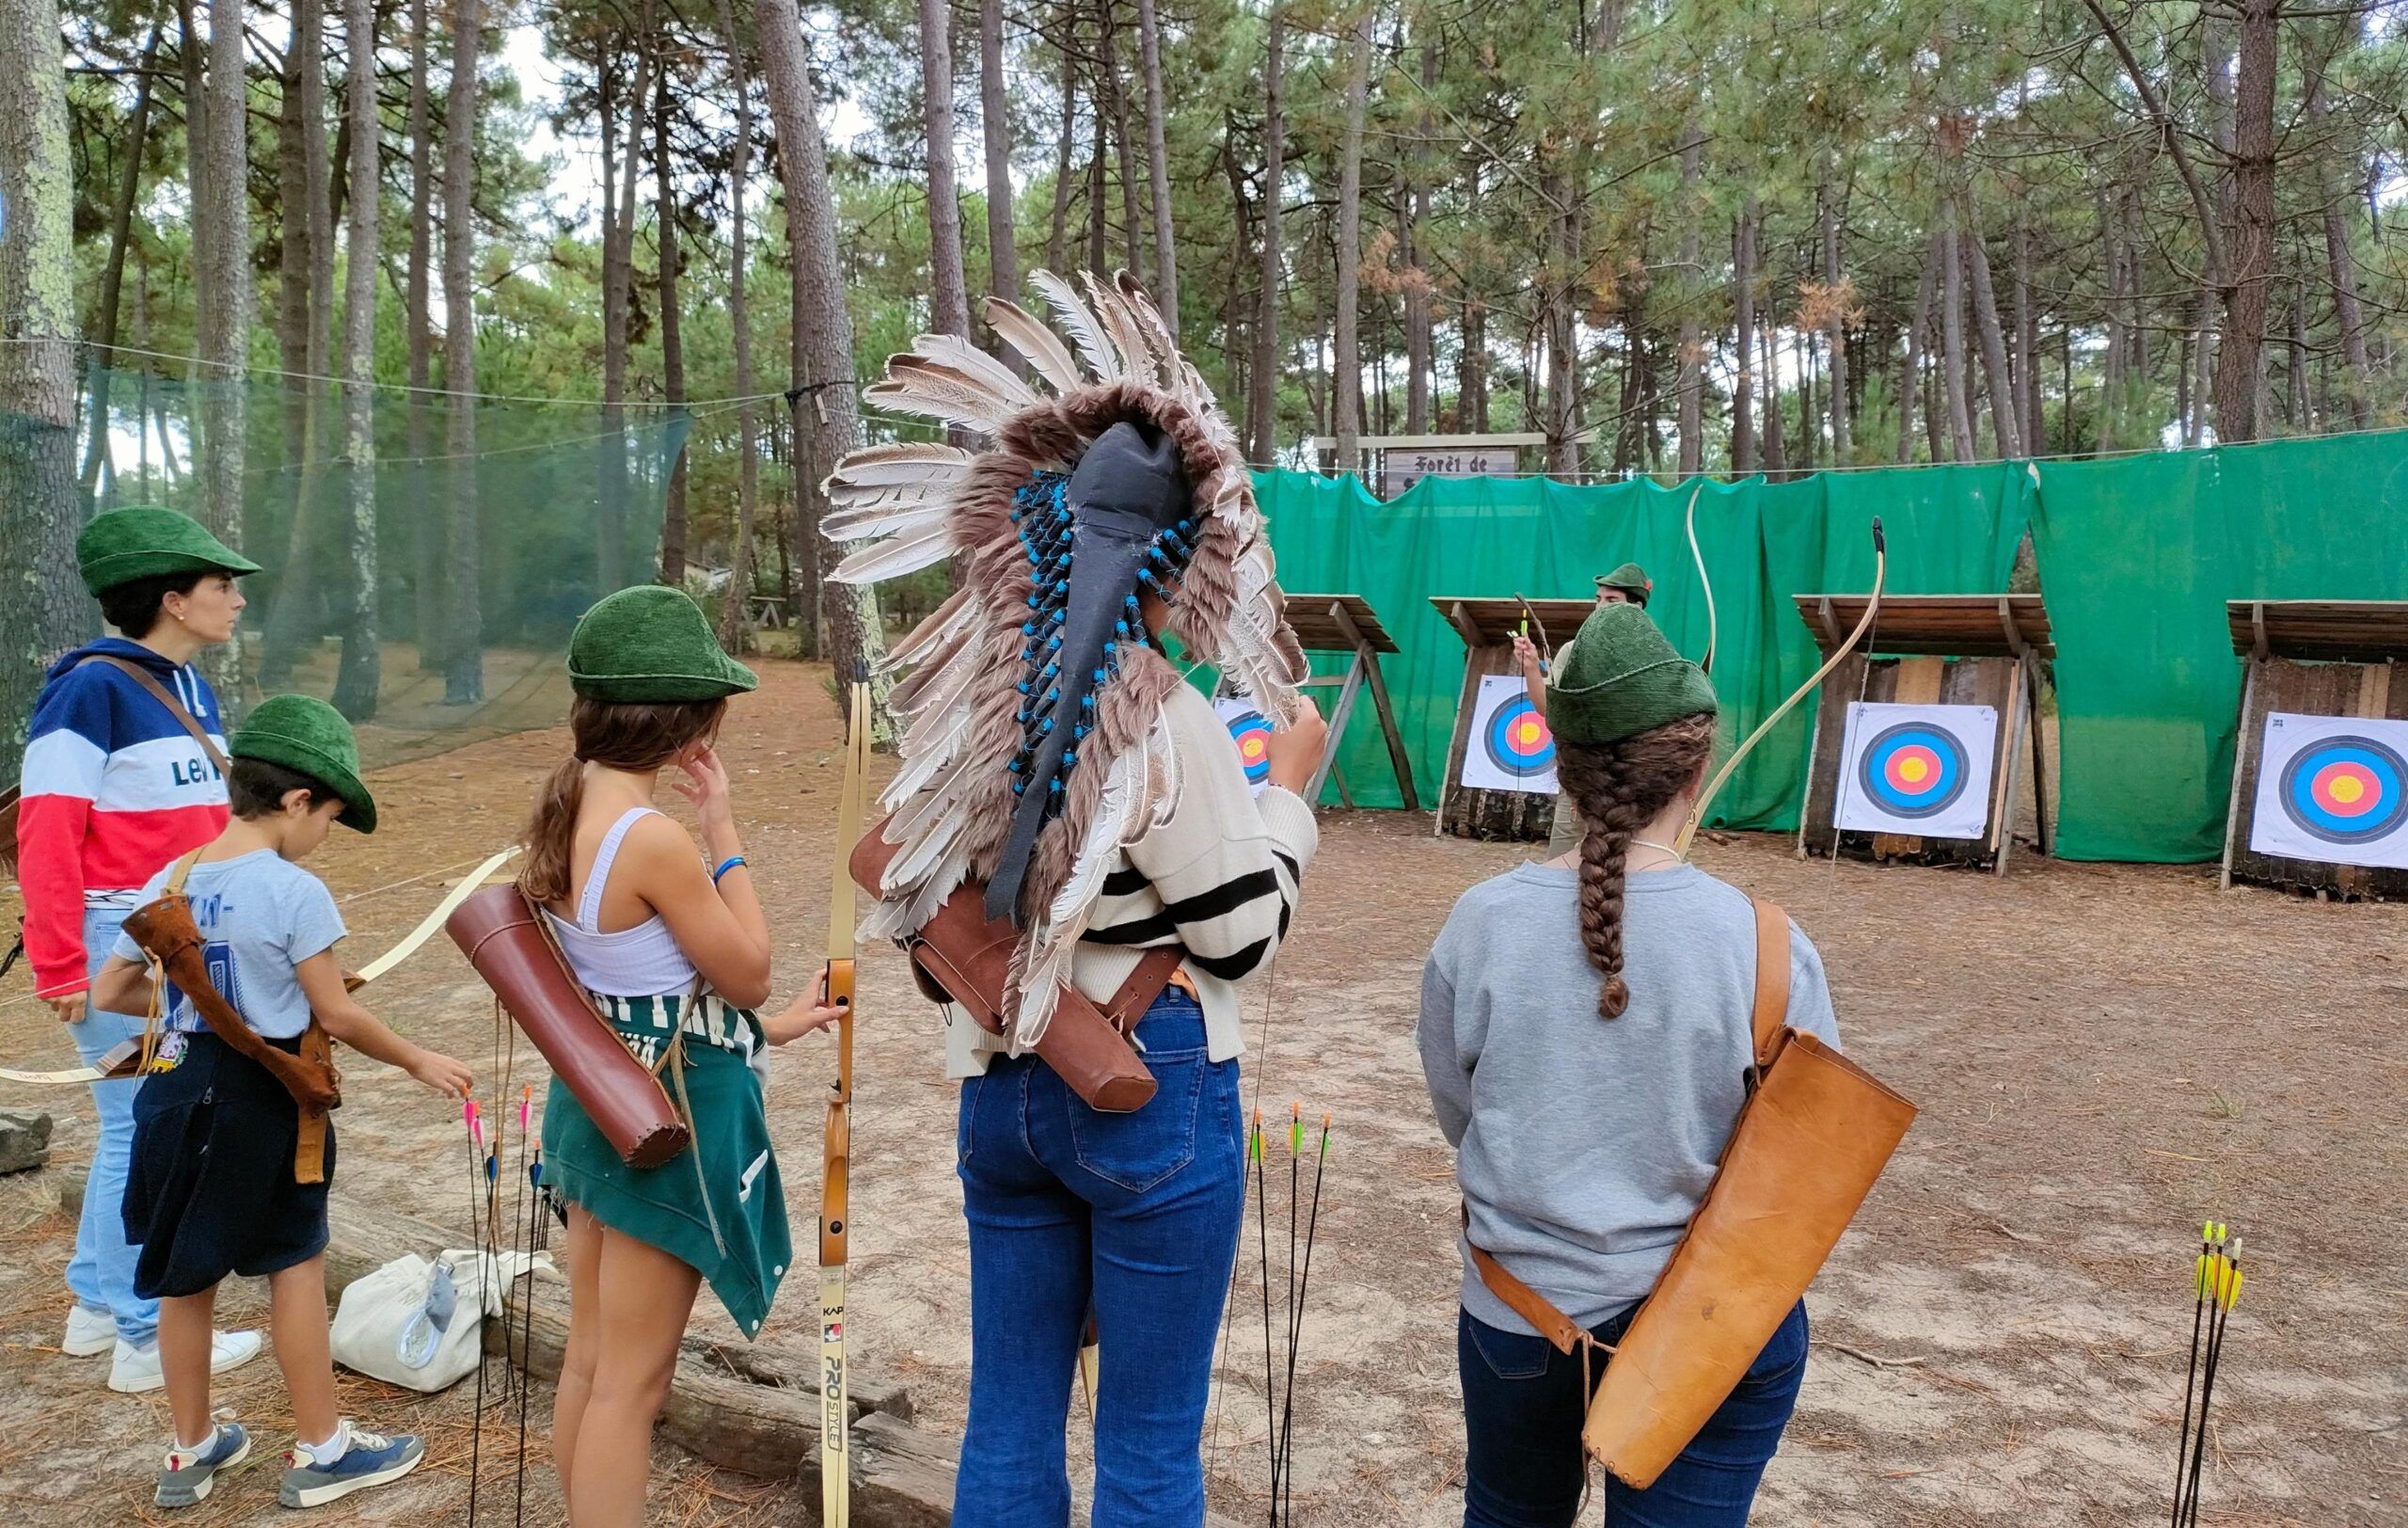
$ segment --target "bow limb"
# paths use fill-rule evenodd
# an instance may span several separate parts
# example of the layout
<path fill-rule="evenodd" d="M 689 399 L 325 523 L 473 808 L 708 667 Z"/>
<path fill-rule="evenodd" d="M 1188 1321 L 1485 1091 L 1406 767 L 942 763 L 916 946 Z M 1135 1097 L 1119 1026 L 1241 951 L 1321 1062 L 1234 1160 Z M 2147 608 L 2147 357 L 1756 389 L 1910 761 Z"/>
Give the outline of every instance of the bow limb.
<path fill-rule="evenodd" d="M 1703 485 L 1702 478 L 1693 489 L 1685 515 L 1685 529 L 1708 613 L 1709 633 L 1704 655 L 1700 663 L 1700 669 L 1710 676 L 1715 658 L 1719 636 L 1719 620 L 1709 574 L 1695 530 L 1695 515 Z"/>
<path fill-rule="evenodd" d="M 1738 764 L 1807 693 L 1815 689 L 1843 660 L 1865 642 L 1874 625 L 1886 579 L 1886 544 L 1878 517 L 1871 524 L 1876 562 L 1874 586 L 1864 613 L 1847 637 L 1816 670 L 1752 730 L 1712 776 L 1699 797 L 1673 847 L 1684 860 L 1710 804 L 1731 778 Z"/>
<path fill-rule="evenodd" d="M 842 1010 L 836 1024 L 838 1072 L 830 1095 L 824 1133 L 822 1213 L 820 1228 L 822 1362 L 821 1478 L 823 1528 L 849 1528 L 849 1420 L 845 1325 L 848 1249 L 849 1115 L 852 1077 L 857 891 L 848 871 L 848 855 L 863 830 L 871 709 L 867 685 L 851 686 L 845 771 L 837 826 L 825 987 L 826 1002 Z"/>

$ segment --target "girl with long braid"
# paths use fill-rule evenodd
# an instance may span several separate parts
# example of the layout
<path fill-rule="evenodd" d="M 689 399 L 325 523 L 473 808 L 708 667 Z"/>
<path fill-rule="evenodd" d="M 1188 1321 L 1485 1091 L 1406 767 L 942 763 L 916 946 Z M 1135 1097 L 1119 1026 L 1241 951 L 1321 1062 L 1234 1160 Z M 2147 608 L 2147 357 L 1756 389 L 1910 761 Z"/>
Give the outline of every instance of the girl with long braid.
<path fill-rule="evenodd" d="M 1560 1528 L 1576 1520 L 1586 1479 L 1579 1434 L 1592 1389 L 1702 1203 L 1749 1088 L 1757 936 L 1750 898 L 1686 863 L 1671 846 L 1689 813 L 1713 748 L 1717 704 L 1710 683 L 1635 605 L 1608 605 L 1592 613 L 1550 676 L 1547 713 L 1557 740 L 1559 778 L 1582 820 L 1576 849 L 1478 884 L 1459 899 L 1425 966 L 1418 1041 L 1436 1118 L 1457 1155 L 1466 1216 L 1457 1349 L 1467 1430 L 1465 1528 Z M 1809 1345 L 1801 1301 L 1687 1449 L 1643 1492 L 1607 1479 L 1604 1520 L 1612 1528 L 1739 1528 L 1790 1417 Z M 1830 996 L 1815 947 L 1791 927 L 1788 1024 L 1837 1044 Z"/>

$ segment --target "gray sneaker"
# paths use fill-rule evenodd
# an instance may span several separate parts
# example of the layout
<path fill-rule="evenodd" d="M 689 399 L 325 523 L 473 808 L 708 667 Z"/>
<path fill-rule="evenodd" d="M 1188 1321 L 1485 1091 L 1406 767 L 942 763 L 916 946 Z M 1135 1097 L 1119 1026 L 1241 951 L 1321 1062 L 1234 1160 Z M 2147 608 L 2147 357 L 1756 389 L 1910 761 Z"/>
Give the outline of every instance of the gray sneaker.
<path fill-rule="evenodd" d="M 286 1456 L 288 1466 L 282 1478 L 278 1498 L 284 1506 L 294 1508 L 323 1505 L 356 1491 L 394 1481 L 411 1472 L 424 1457 L 425 1446 L 422 1439 L 408 1435 L 388 1438 L 345 1425 L 349 1441 L 344 1453 L 329 1465 L 318 1466 L 298 1447 Z"/>
<path fill-rule="evenodd" d="M 209 1496 L 217 1473 L 242 1463 L 249 1455 L 251 1443 L 246 1432 L 240 1425 L 227 1424 L 216 1426 L 209 1442 L 198 1451 L 171 1448 L 158 1475 L 154 1501 L 162 1509 L 196 1506 Z"/>

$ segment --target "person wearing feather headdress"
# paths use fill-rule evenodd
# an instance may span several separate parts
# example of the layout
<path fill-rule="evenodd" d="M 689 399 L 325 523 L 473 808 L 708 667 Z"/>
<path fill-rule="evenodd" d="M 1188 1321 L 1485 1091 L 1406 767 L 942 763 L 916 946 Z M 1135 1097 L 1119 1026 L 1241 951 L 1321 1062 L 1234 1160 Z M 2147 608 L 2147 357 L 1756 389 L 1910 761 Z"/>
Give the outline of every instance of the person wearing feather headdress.
<path fill-rule="evenodd" d="M 991 1032 L 948 1007 L 947 1074 L 961 1080 L 958 1153 L 970 1230 L 973 1342 L 971 1402 L 953 1520 L 958 1528 L 1059 1528 L 1070 1520 L 1064 1433 L 1083 1323 L 1092 1306 L 1102 1341 L 1095 1433 L 1097 1528 L 1199 1524 L 1205 1514 L 1200 1443 L 1210 1371 L 1245 1197 L 1238 984 L 1266 967 L 1288 929 L 1318 831 L 1303 796 L 1327 732 L 1298 686 L 1307 667 L 1283 616 L 1270 551 L 1235 437 L 1146 294 L 1127 276 L 1083 290 L 1041 271 L 1033 278 L 1080 354 L 1012 303 L 990 299 L 986 315 L 1045 390 L 958 340 L 928 335 L 893 360 L 870 400 L 987 435 L 983 453 L 925 443 L 873 447 L 849 456 L 831 478 L 832 538 L 875 541 L 834 572 L 840 582 L 891 578 L 959 553 L 963 586 L 895 652 L 913 672 L 894 691 L 904 764 L 885 797 L 879 906 L 863 933 L 912 937 L 967 886 L 1014 939 Z M 1092 1107 L 1036 1052 L 1053 1025 L 1124 995 L 1134 972 L 1177 967 L 1128 1031 L 1154 1090 L 1133 1113 Z M 1212 705 L 1165 655 L 1172 642 L 1274 720 L 1269 785 L 1257 799 Z"/>

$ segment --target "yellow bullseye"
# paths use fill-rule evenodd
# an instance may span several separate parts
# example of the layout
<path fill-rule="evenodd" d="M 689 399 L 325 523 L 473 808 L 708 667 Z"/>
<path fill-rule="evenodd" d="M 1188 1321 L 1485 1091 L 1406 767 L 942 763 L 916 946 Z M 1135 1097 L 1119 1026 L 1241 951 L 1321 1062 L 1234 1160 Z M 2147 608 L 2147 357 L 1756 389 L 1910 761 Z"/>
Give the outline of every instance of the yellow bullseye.
<path fill-rule="evenodd" d="M 1911 756 L 1900 761 L 1898 772 L 1902 780 L 1909 785 L 1920 785 L 1930 772 L 1928 763 L 1921 758 Z"/>
<path fill-rule="evenodd" d="M 2365 783 L 2357 777 L 2345 774 L 2333 781 L 2329 788 L 2329 793 L 2337 803 L 2346 805 L 2354 804 L 2361 800 L 2365 792 Z"/>

